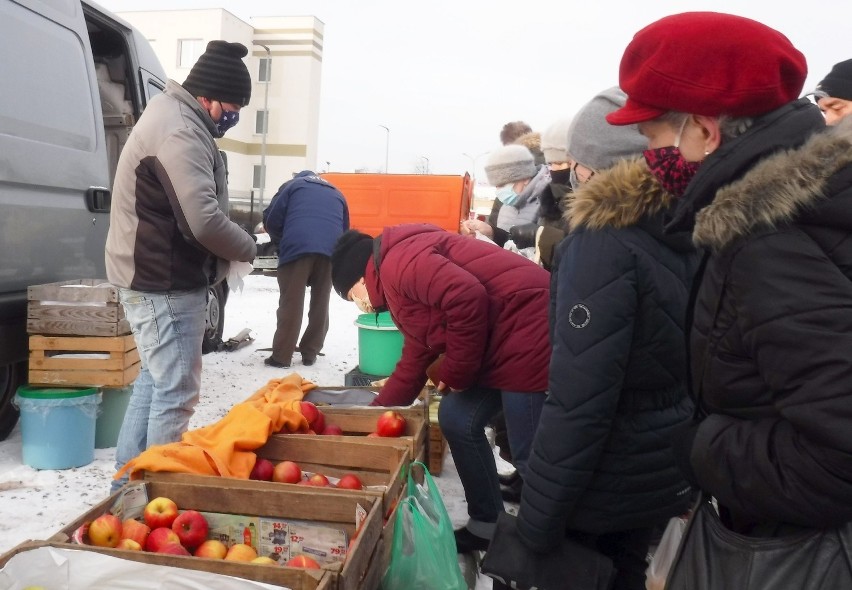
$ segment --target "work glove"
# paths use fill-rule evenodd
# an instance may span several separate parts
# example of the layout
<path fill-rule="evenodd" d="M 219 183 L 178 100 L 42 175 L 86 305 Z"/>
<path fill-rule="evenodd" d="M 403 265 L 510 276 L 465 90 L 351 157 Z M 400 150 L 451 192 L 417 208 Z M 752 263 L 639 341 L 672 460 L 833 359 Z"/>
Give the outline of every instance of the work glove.
<path fill-rule="evenodd" d="M 510 238 L 514 243 L 518 249 L 521 249 L 535 246 L 536 240 L 536 235 L 539 226 L 535 223 L 530 223 L 511 227 L 509 231 Z"/>

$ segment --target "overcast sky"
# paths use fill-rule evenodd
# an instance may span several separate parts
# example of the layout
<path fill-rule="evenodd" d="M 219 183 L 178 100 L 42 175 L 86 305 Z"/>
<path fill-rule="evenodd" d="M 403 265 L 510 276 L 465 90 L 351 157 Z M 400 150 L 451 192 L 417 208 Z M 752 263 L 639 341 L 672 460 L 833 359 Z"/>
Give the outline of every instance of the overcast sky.
<path fill-rule="evenodd" d="M 414 2 L 403 0 L 99 0 L 112 11 L 200 8 L 224 8 L 247 22 L 254 16 L 314 15 L 325 24 L 322 73 L 318 169 L 323 170 L 327 160 L 335 171 L 350 171 L 361 166 L 380 170 L 384 165 L 386 132 L 380 125 L 389 127 L 389 171 L 408 174 L 428 158 L 431 173 L 459 174 L 472 167 L 464 152 L 474 157 L 499 145 L 498 132 L 506 121 L 522 119 L 539 132 L 560 118 L 569 117 L 598 91 L 616 84 L 619 58 L 634 32 L 662 16 L 693 9 L 733 13 L 756 19 L 784 33 L 807 58 L 810 72 L 804 91 L 809 91 L 838 62 L 852 57 L 852 47 L 848 42 L 852 20 L 852 1 L 824 0 L 819 2 L 748 0 L 645 0 L 524 1 L 469 0 Z M 484 157 L 476 161 L 480 177 Z"/>

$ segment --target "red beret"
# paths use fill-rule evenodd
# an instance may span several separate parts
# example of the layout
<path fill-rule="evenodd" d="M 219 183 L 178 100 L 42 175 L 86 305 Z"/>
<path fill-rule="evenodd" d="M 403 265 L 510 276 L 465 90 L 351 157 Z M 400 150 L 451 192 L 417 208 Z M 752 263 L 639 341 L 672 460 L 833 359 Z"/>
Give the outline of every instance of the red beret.
<path fill-rule="evenodd" d="M 769 112 L 799 97 L 807 74 L 806 59 L 783 34 L 757 21 L 729 14 L 709 12 L 688 12 L 662 18 L 639 31 L 627 47 L 621 60 L 619 76 L 620 86 L 628 96 L 625 106 L 606 116 L 607 121 L 614 125 L 626 125 L 654 119 L 669 111 L 673 111 L 710 116 L 755 116 Z"/>

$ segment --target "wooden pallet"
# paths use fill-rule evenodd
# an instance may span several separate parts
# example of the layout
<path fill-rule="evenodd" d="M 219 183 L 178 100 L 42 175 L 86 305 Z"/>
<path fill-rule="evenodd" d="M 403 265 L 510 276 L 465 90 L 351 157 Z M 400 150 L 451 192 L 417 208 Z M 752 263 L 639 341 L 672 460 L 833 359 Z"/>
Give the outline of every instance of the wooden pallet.
<path fill-rule="evenodd" d="M 138 375 L 141 365 L 134 337 L 130 335 L 111 337 L 77 336 L 50 336 L 34 335 L 29 337 L 29 347 L 30 351 L 28 380 L 30 384 L 42 385 L 122 387 L 133 382 Z"/>
<path fill-rule="evenodd" d="M 80 279 L 40 285 L 36 285 L 28 287 L 27 330 L 29 334 L 71 335 L 90 336 L 118 336 L 130 333 L 130 327 L 119 299 L 118 289 L 103 279 Z"/>

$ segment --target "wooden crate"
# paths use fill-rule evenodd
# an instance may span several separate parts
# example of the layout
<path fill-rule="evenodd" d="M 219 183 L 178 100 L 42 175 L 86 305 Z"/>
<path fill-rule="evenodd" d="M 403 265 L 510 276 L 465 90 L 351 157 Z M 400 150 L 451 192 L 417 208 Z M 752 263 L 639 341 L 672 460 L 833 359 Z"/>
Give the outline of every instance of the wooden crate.
<path fill-rule="evenodd" d="M 312 488 L 336 494 L 356 496 L 365 494 L 381 499 L 382 514 L 386 514 L 392 507 L 404 486 L 408 467 L 410 463 L 406 447 L 367 444 L 346 439 L 350 437 L 296 435 L 276 436 L 270 437 L 266 444 L 255 451 L 258 457 L 265 458 L 275 463 L 285 460 L 295 461 L 303 471 L 320 473 L 337 478 L 347 473 L 356 474 L 367 489 L 362 492 L 335 488 Z M 305 489 L 300 485 L 182 473 L 142 472 L 142 478 L 151 481 L 164 481 L 216 485 L 216 481 L 227 481 L 231 484 L 260 490 Z"/>
<path fill-rule="evenodd" d="M 428 432 L 428 422 L 424 407 L 398 408 L 368 406 L 362 407 L 341 407 L 318 405 L 325 416 L 326 425 L 332 424 L 340 427 L 343 431 L 343 435 L 312 435 L 278 434 L 273 436 L 290 438 L 306 436 L 319 439 L 356 442 L 379 446 L 406 447 L 412 460 L 421 460 L 425 455 Z M 377 419 L 387 410 L 398 411 L 406 420 L 406 429 L 403 436 L 394 438 L 387 437 L 366 437 L 370 433 L 375 432 Z"/>
<path fill-rule="evenodd" d="M 447 441 L 443 436 L 439 424 L 430 424 L 429 429 L 428 458 L 428 467 L 431 475 L 439 475 L 442 471 L 444 461 L 448 447 Z"/>
<path fill-rule="evenodd" d="M 129 334 L 131 330 L 119 300 L 118 288 L 110 284 L 104 279 L 82 279 L 32 286 L 28 287 L 27 330 L 29 334 L 94 336 L 108 337 Z"/>
<path fill-rule="evenodd" d="M 46 336 L 34 335 L 29 337 L 29 346 L 30 352 L 28 382 L 35 385 L 123 387 L 133 382 L 138 375 L 141 366 L 139 355 L 133 335 L 109 337 L 79 336 Z M 96 355 L 100 358 L 90 358 Z"/>
<path fill-rule="evenodd" d="M 181 510 L 192 509 L 202 512 L 224 513 L 258 517 L 305 520 L 345 529 L 350 537 L 356 532 L 355 516 L 359 508 L 366 511 L 366 516 L 348 550 L 346 561 L 340 566 L 317 570 L 279 566 L 268 566 L 195 557 L 177 556 L 70 544 L 73 533 L 83 524 L 110 510 L 116 504 L 118 496 L 139 483 L 133 481 L 123 489 L 77 518 L 48 540 L 53 543 L 64 543 L 68 546 L 115 555 L 132 560 L 215 572 L 279 585 L 298 590 L 360 590 L 381 535 L 382 519 L 380 502 L 376 497 L 365 493 L 338 494 L 326 489 L 279 485 L 279 489 L 261 488 L 245 484 L 246 480 L 218 478 L 213 485 L 177 481 L 151 480 L 143 482 L 147 499 L 163 496 L 172 499 Z"/>

